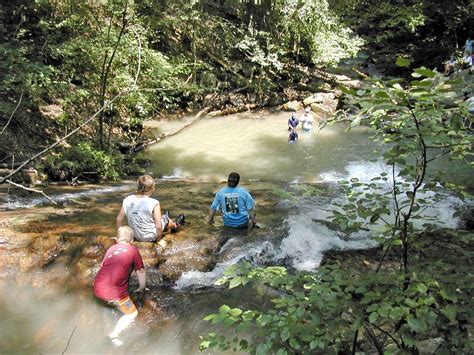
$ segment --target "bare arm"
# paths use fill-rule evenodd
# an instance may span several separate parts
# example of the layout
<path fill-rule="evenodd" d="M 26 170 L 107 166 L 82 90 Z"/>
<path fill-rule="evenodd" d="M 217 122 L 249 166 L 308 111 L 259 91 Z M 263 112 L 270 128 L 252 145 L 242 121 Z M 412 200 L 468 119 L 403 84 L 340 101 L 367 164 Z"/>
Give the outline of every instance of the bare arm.
<path fill-rule="evenodd" d="M 116 218 L 116 227 L 119 228 L 122 224 L 122 222 L 125 216 L 125 211 L 123 207 L 122 206 Z"/>
<path fill-rule="evenodd" d="M 161 209 L 160 204 L 157 204 L 154 208 L 153 212 L 153 216 L 156 229 L 157 240 L 160 240 L 162 237 L 162 232 L 161 215 Z"/>
<path fill-rule="evenodd" d="M 139 285 L 138 289 L 135 291 L 139 292 L 142 291 L 146 289 L 146 272 L 145 268 L 143 268 L 141 269 L 136 271 L 137 276 Z"/>
<path fill-rule="evenodd" d="M 254 225 L 257 224 L 256 215 L 255 210 L 253 209 L 248 210 L 249 216 L 252 221 Z"/>
<path fill-rule="evenodd" d="M 211 208 L 210 211 L 207 222 L 209 224 L 213 224 L 213 220 L 216 210 L 215 210 Z"/>

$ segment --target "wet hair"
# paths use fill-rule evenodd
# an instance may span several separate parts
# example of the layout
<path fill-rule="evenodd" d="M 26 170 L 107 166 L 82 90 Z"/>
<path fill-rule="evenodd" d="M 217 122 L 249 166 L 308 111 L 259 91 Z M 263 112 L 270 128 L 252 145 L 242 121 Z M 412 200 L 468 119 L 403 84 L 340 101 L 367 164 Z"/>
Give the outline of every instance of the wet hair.
<path fill-rule="evenodd" d="M 149 192 L 153 190 L 155 186 L 155 182 L 153 178 L 149 175 L 143 175 L 138 178 L 137 183 L 137 191 L 140 193 L 145 193 Z"/>
<path fill-rule="evenodd" d="M 239 183 L 240 179 L 240 175 L 236 172 L 233 172 L 229 174 L 228 181 L 228 186 L 231 187 L 236 187 Z"/>
<path fill-rule="evenodd" d="M 128 243 L 132 241 L 133 239 L 133 232 L 131 228 L 127 226 L 120 226 L 117 231 L 117 235 L 115 239 L 118 241 L 116 242 L 126 242 Z"/>

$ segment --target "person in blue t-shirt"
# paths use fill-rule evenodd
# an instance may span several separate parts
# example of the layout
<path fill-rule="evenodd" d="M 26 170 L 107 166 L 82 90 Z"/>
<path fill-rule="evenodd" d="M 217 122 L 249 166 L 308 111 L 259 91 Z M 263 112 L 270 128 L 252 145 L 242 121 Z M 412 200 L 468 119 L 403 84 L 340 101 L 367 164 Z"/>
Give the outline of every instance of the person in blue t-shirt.
<path fill-rule="evenodd" d="M 225 226 L 241 228 L 247 227 L 249 229 L 258 226 L 256 220 L 256 215 L 254 210 L 255 202 L 252 196 L 245 188 L 237 186 L 240 180 L 240 175 L 233 171 L 228 178 L 228 187 L 223 188 L 217 192 L 211 205 L 211 209 L 208 219 L 208 224 L 213 224 L 214 216 L 217 210 L 220 210 L 223 216 L 223 221 Z"/>
<path fill-rule="evenodd" d="M 288 131 L 295 130 L 296 130 L 298 125 L 299 125 L 299 121 L 296 115 L 297 114 L 293 112 L 289 120 L 288 121 Z"/>

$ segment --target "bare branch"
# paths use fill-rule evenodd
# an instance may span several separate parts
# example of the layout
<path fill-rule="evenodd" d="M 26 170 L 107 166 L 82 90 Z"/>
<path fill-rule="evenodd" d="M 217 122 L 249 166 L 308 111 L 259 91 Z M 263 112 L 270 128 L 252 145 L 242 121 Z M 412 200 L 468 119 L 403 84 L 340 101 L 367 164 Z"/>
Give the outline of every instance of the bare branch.
<path fill-rule="evenodd" d="M 73 335 L 74 335 L 75 330 L 77 329 L 77 324 L 73 329 L 68 340 L 66 347 L 61 354 L 62 355 L 64 355 L 68 349 L 71 340 Z"/>
<path fill-rule="evenodd" d="M 134 33 L 137 38 L 138 46 L 138 65 L 136 75 L 134 81 L 134 86 L 138 85 L 137 84 L 141 66 L 141 39 L 139 35 L 136 31 L 133 30 Z"/>
<path fill-rule="evenodd" d="M 210 109 L 207 107 L 198 112 L 191 122 L 188 123 L 174 131 L 166 134 L 162 134 L 162 135 L 156 138 L 149 141 L 143 143 L 139 145 L 133 149 L 133 152 L 137 152 L 140 151 L 146 147 L 150 145 L 161 141 L 168 137 L 173 136 L 179 133 L 183 130 L 193 125 L 201 119 L 202 115 L 207 113 Z"/>
<path fill-rule="evenodd" d="M 19 184 L 7 179 L 5 181 L 14 186 L 25 190 L 28 191 L 38 193 L 42 195 L 46 198 L 51 202 L 56 205 L 57 205 L 57 202 L 43 192 L 43 191 L 30 188 L 28 188 L 20 184 Z"/>
<path fill-rule="evenodd" d="M 3 133 L 8 126 L 19 106 L 22 100 L 23 94 L 25 93 L 22 93 L 18 102 L 14 110 L 11 114 L 8 120 L 8 121 L 0 133 L 0 134 L 4 134 Z"/>

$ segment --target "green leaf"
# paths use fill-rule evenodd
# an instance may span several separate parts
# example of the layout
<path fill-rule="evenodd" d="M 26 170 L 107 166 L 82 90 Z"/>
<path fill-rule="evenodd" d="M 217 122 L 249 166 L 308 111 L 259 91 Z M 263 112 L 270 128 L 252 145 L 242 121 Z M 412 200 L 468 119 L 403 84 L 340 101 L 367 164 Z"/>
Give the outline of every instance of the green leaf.
<path fill-rule="evenodd" d="M 229 289 L 232 289 L 241 285 L 242 283 L 242 278 L 243 277 L 237 276 L 230 281 L 229 285 Z"/>
<path fill-rule="evenodd" d="M 235 309 L 231 309 L 229 312 L 230 315 L 235 317 L 240 315 L 241 313 L 242 315 L 242 310 L 237 308 L 233 308 Z"/>
<path fill-rule="evenodd" d="M 284 342 L 290 338 L 290 334 L 288 328 L 284 328 L 281 333 L 280 336 L 282 341 Z"/>
<path fill-rule="evenodd" d="M 421 293 L 426 293 L 428 289 L 428 287 L 426 285 L 422 284 L 417 284 L 416 286 L 417 290 Z"/>
<path fill-rule="evenodd" d="M 205 340 L 207 341 L 202 341 L 199 346 L 201 351 L 209 349 L 209 347 L 211 343 L 211 341 L 209 341 Z"/>
<path fill-rule="evenodd" d="M 455 321 L 456 320 L 457 312 L 457 307 L 454 305 L 449 305 L 443 310 L 443 314 L 451 321 Z"/>
<path fill-rule="evenodd" d="M 224 304 L 225 305 L 223 305 L 219 308 L 219 312 L 221 313 L 225 313 L 227 314 L 230 310 L 231 308 L 228 306 Z"/>
<path fill-rule="evenodd" d="M 215 314 L 211 314 L 202 319 L 208 321 L 212 321 L 215 316 Z"/>
<path fill-rule="evenodd" d="M 406 67 L 410 66 L 411 62 L 411 60 L 407 58 L 402 57 L 398 57 L 395 63 L 397 66 L 402 67 Z"/>
<path fill-rule="evenodd" d="M 369 319 L 368 317 L 370 323 L 374 323 L 378 318 L 378 314 L 377 312 L 373 312 L 369 315 Z"/>
<path fill-rule="evenodd" d="M 356 90 L 351 88 L 349 88 L 345 86 L 341 85 L 340 87 L 339 85 L 339 88 L 343 93 L 354 96 L 356 95 Z"/>
<path fill-rule="evenodd" d="M 291 347 L 296 350 L 300 349 L 300 345 L 298 341 L 294 338 L 292 337 L 289 342 Z"/>
<path fill-rule="evenodd" d="M 350 127 L 352 128 L 360 126 L 360 121 L 361 123 L 362 116 L 358 116 L 351 122 Z"/>
<path fill-rule="evenodd" d="M 370 223 L 375 223 L 380 217 L 380 215 L 377 214 L 373 215 L 370 219 Z"/>
<path fill-rule="evenodd" d="M 415 332 L 424 332 L 427 328 L 427 327 L 426 323 L 421 320 L 416 318 L 413 316 L 408 316 L 407 319 L 407 323 L 411 330 Z"/>
<path fill-rule="evenodd" d="M 422 76 L 430 78 L 434 78 L 437 74 L 437 72 L 424 67 L 420 67 L 415 69 L 414 72 Z"/>

